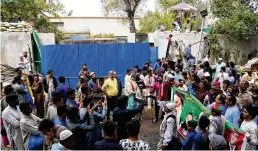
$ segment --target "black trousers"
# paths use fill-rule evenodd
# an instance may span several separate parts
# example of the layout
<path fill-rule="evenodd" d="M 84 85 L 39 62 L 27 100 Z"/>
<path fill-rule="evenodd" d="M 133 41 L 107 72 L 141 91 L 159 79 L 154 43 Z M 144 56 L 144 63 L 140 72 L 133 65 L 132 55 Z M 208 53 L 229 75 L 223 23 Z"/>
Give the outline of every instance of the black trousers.
<path fill-rule="evenodd" d="M 159 107 L 157 101 L 155 101 L 155 119 L 158 120 L 159 113 L 160 107 L 160 105 Z"/>
<path fill-rule="evenodd" d="M 155 103 L 155 119 L 158 120 L 159 116 L 160 106 L 158 106 L 157 100 Z M 162 120 L 165 114 L 164 112 L 160 113 L 162 114 L 161 118 L 162 116 Z"/>
<path fill-rule="evenodd" d="M 109 121 L 110 117 L 110 111 L 114 111 L 113 110 L 116 106 L 117 97 L 116 96 L 114 97 L 107 97 L 107 104 L 108 108 L 107 113 L 107 118 Z"/>

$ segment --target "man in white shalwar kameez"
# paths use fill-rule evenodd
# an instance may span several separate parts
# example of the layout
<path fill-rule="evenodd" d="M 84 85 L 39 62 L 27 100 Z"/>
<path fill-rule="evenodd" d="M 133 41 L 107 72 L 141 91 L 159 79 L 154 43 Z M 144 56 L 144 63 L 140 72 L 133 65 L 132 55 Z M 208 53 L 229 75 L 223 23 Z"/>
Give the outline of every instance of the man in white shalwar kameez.
<path fill-rule="evenodd" d="M 221 71 L 221 67 L 225 67 L 226 65 L 222 60 L 222 58 L 219 58 L 215 68 L 216 68 L 216 71 L 214 77 L 213 82 L 216 80 L 217 76 L 220 72 Z"/>
<path fill-rule="evenodd" d="M 6 96 L 6 101 L 8 104 L 8 105 L 4 110 L 2 114 L 3 121 L 5 129 L 6 129 L 7 135 L 10 145 L 10 150 L 24 150 L 24 145 L 20 127 L 20 124 L 21 114 L 18 107 L 19 103 L 18 96 L 16 95 L 10 95 Z"/>

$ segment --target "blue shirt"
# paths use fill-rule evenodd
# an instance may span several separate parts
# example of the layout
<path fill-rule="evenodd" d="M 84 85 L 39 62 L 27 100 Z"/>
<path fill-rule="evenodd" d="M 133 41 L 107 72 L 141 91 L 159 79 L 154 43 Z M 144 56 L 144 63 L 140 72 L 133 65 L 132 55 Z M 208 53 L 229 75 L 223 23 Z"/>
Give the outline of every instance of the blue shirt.
<path fill-rule="evenodd" d="M 67 98 L 67 94 L 66 96 L 67 90 L 69 87 L 65 85 L 59 85 L 61 86 L 57 87 L 57 89 L 61 94 L 61 95 L 65 101 Z"/>
<path fill-rule="evenodd" d="M 67 106 L 71 106 L 71 104 L 74 108 L 78 108 L 79 106 L 76 102 L 75 100 L 70 100 L 72 99 L 67 98 L 66 103 Z"/>
<path fill-rule="evenodd" d="M 157 73 L 160 67 L 161 67 L 159 62 L 156 62 L 153 67 L 153 71 L 154 69 Z"/>
<path fill-rule="evenodd" d="M 56 143 L 52 145 L 51 150 L 59 151 L 66 150 L 67 150 L 64 146 L 59 143 Z"/>
<path fill-rule="evenodd" d="M 238 107 L 235 103 L 235 105 L 231 107 L 227 107 L 227 109 L 224 116 L 225 116 L 226 120 L 227 120 L 236 126 L 239 127 L 239 125 L 238 121 L 240 118 L 240 112 Z"/>
<path fill-rule="evenodd" d="M 181 149 L 186 150 L 192 150 L 193 145 L 193 141 L 195 134 L 196 136 L 196 131 L 190 131 L 187 135 L 187 136 L 182 145 L 183 148 Z"/>
<path fill-rule="evenodd" d="M 194 136 L 193 141 L 193 150 L 209 150 L 209 140 L 208 136 L 210 132 L 206 131 L 208 132 L 201 133 L 199 132 Z"/>
<path fill-rule="evenodd" d="M 93 149 L 98 150 L 123 150 L 122 146 L 117 143 L 114 142 L 114 140 L 108 139 L 103 139 L 102 141 L 98 141 L 94 144 Z"/>
<path fill-rule="evenodd" d="M 174 80 L 177 82 L 179 82 L 179 79 L 183 79 L 182 75 L 180 73 L 176 73 L 175 71 L 174 75 L 175 73 Z"/>
<path fill-rule="evenodd" d="M 90 90 L 92 90 L 98 86 L 97 80 L 96 79 L 94 83 L 93 79 L 91 79 L 88 83 L 88 88 L 89 86 Z"/>
<path fill-rule="evenodd" d="M 61 119 L 57 116 L 56 116 L 52 119 L 54 120 L 52 120 L 55 125 L 59 125 L 67 127 L 67 123 L 66 120 L 63 120 Z"/>
<path fill-rule="evenodd" d="M 21 87 L 26 93 L 27 91 L 27 93 L 23 95 L 25 101 L 30 103 L 31 106 L 33 110 L 36 108 L 33 102 L 33 100 L 28 89 L 28 87 L 22 84 Z"/>

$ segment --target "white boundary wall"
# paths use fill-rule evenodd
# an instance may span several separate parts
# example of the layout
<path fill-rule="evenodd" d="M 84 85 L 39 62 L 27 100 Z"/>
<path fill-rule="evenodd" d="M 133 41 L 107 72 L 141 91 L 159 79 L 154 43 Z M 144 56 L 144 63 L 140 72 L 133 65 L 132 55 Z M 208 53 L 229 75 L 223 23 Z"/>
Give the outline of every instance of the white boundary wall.
<path fill-rule="evenodd" d="M 29 51 L 28 50 L 28 48 L 27 43 L 31 49 L 31 52 L 33 56 L 32 49 L 32 44 L 31 37 L 31 33 L 19 32 L 2 32 L 1 35 L 1 64 L 6 64 L 12 67 L 17 67 L 19 62 L 19 57 L 22 56 L 22 52 L 25 50 Z M 50 45 L 55 44 L 55 38 L 54 33 L 39 33 L 39 37 L 42 45 Z"/>

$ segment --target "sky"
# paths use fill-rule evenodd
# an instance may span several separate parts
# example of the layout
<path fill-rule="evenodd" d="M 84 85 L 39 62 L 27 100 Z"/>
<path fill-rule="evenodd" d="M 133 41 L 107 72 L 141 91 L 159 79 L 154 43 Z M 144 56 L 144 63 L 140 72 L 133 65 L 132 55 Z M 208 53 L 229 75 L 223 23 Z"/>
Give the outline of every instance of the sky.
<path fill-rule="evenodd" d="M 65 7 L 66 13 L 67 13 L 71 10 L 73 10 L 72 16 L 79 16 L 96 17 L 103 16 L 102 9 L 102 5 L 100 1 L 101 0 L 60 0 L 63 4 Z M 146 12 L 148 10 L 155 10 L 155 0 L 147 0 L 147 2 L 145 8 Z"/>

